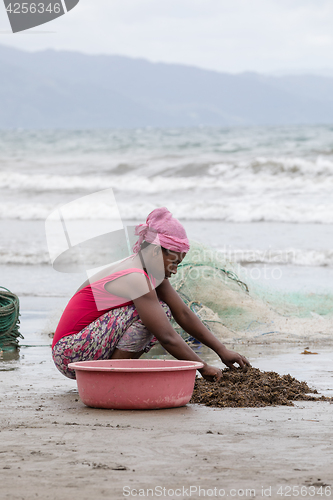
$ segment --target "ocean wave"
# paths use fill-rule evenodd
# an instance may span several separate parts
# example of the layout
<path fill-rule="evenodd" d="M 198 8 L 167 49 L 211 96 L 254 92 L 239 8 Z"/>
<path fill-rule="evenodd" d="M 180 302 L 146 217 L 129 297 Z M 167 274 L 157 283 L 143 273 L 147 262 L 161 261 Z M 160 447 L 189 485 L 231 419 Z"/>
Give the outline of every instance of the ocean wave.
<path fill-rule="evenodd" d="M 0 265 L 39 265 L 50 264 L 50 259 L 49 255 L 47 251 L 31 251 L 20 253 L 16 250 L 17 251 L 11 250 L 7 251 L 7 252 L 2 249 L 0 252 Z"/>
<path fill-rule="evenodd" d="M 269 248 L 264 250 L 254 249 L 231 249 L 221 248 L 217 250 L 217 252 L 221 259 L 245 265 L 267 264 L 276 266 L 287 265 L 319 267 L 333 267 L 333 250 L 301 250 L 296 248 L 276 249 Z"/>
<path fill-rule="evenodd" d="M 303 177 L 316 178 L 325 177 L 325 178 L 333 176 L 333 161 L 319 156 L 315 159 L 308 159 L 296 157 L 256 157 L 247 161 L 242 161 L 235 164 L 230 164 L 226 163 L 214 165 L 209 170 L 210 175 L 223 175 L 229 167 L 233 167 L 238 173 L 239 176 L 242 171 L 249 171 L 258 176 L 262 174 L 269 174 L 274 176 Z"/>
<path fill-rule="evenodd" d="M 306 189 L 315 181 L 315 187 L 321 187 L 326 184 L 333 188 L 333 162 L 325 159 L 319 159 L 312 161 L 299 158 L 272 158 L 258 157 L 251 160 L 234 163 L 230 162 L 213 162 L 195 165 L 189 170 L 187 166 L 175 168 L 171 165 L 166 164 L 157 168 L 148 167 L 137 168 L 130 173 L 125 168 L 123 174 L 115 174 L 96 169 L 96 173 L 84 173 L 80 175 L 28 174 L 12 171 L 0 171 L 0 189 L 37 192 L 80 191 L 101 190 L 111 186 L 118 191 L 130 192 L 159 193 L 165 191 L 178 191 L 194 189 L 205 190 L 209 189 L 232 190 L 240 189 L 245 185 L 248 189 L 269 187 L 274 182 L 275 189 Z"/>
<path fill-rule="evenodd" d="M 268 248 L 264 250 L 258 249 L 241 249 L 219 248 L 214 250 L 207 250 L 207 262 L 212 252 L 219 257 L 220 260 L 238 264 L 245 266 L 249 265 L 253 266 L 265 264 L 276 266 L 292 265 L 296 266 L 319 267 L 328 267 L 333 268 L 333 250 L 303 250 L 295 248 L 277 249 Z M 0 250 L 0 265 L 51 265 L 49 255 L 47 250 L 23 251 L 20 253 L 16 250 L 10 250 L 8 251 Z"/>
<path fill-rule="evenodd" d="M 198 177 L 179 177 L 175 178 L 159 176 L 149 177 L 137 175 L 95 175 L 65 176 L 42 174 L 28 175 L 20 173 L 4 172 L 0 172 L 0 189 L 24 191 L 42 192 L 55 191 L 84 191 L 101 190 L 112 187 L 117 191 L 144 193 L 157 193 L 165 191 L 174 191 L 191 189 L 200 187 L 200 189 L 211 188 L 221 188 L 225 185 L 221 182 L 216 185 L 216 179 L 208 176 L 200 178 L 200 183 Z"/>
<path fill-rule="evenodd" d="M 276 201 L 267 202 L 263 201 L 250 200 L 246 203 L 242 202 L 229 202 L 210 203 L 200 200 L 195 202 L 181 203 L 174 201 L 168 202 L 168 209 L 178 218 L 184 220 L 212 220 L 228 222 L 276 222 L 333 224 L 333 204 L 316 204 Z M 45 220 L 56 207 L 50 204 L 26 203 L 0 203 L 0 219 L 37 220 Z M 161 205 L 143 201 L 135 203 L 119 203 L 118 208 L 122 219 L 143 221 L 149 212 Z M 70 220 L 109 220 L 109 212 L 104 205 L 95 204 L 92 209 L 91 204 L 80 203 L 77 207 L 72 209 Z"/>

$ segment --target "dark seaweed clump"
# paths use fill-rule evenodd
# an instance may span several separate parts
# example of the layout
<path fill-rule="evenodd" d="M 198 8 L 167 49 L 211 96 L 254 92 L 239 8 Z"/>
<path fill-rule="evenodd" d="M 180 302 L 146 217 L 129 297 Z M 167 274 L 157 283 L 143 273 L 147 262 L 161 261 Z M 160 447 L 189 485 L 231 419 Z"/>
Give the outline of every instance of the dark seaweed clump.
<path fill-rule="evenodd" d="M 319 393 L 315 390 L 310 389 L 306 382 L 301 382 L 290 375 L 280 375 L 275 372 L 263 372 L 255 368 L 250 368 L 243 370 L 239 368 L 235 370 L 225 369 L 222 373 L 222 378 L 217 382 L 209 382 L 200 377 L 196 379 L 194 390 L 190 403 L 194 403 L 201 404 L 212 407 L 259 407 L 281 405 L 293 406 L 293 401 L 301 400 L 314 401 L 333 401 L 333 398 L 322 396 L 313 396 L 308 393 L 317 394 Z"/>

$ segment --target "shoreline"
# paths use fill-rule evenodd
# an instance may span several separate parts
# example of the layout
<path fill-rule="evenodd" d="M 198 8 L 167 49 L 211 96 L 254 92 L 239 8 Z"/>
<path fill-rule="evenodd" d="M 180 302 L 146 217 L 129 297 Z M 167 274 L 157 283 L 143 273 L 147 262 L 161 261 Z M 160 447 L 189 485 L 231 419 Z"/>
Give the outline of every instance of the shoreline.
<path fill-rule="evenodd" d="M 200 498 L 194 488 L 225 490 L 231 496 L 231 490 L 255 490 L 255 498 L 263 498 L 270 488 L 272 499 L 284 498 L 277 493 L 280 486 L 286 494 L 288 487 L 320 488 L 321 484 L 333 487 L 331 468 L 331 407 L 329 402 L 296 401 L 293 407 L 278 406 L 259 408 L 227 408 L 219 409 L 193 405 L 168 410 L 128 411 L 104 410 L 88 408 L 80 401 L 75 381 L 63 377 L 56 369 L 48 355 L 49 347 L 21 348 L 20 359 L 12 362 L 1 362 L 0 451 L 1 460 L 0 477 L 4 498 L 12 500 L 37 498 L 72 500 L 73 496 L 83 499 L 113 499 L 125 498 L 124 493 L 161 487 L 166 491 L 192 487 L 192 498 Z M 284 367 L 288 371 L 288 345 L 277 355 L 272 348 L 270 357 L 266 346 L 261 346 L 261 369 L 266 365 L 271 367 L 285 360 Z M 312 377 L 320 364 L 319 355 L 298 357 L 298 361 L 302 364 L 305 357 L 308 372 Z M 295 362 L 295 352 L 289 353 L 290 361 L 299 372 L 304 368 Z M 332 392 L 332 377 L 329 371 L 325 376 Z M 241 498 L 246 495 L 237 493 L 233 498 Z M 165 494 L 166 499 L 180 496 Z M 333 348 L 330 354 L 333 360 Z M 327 356 L 327 350 L 321 354 Z"/>
<path fill-rule="evenodd" d="M 79 399 L 76 382 L 61 375 L 53 364 L 47 325 L 56 300 L 64 302 L 64 298 L 44 297 L 23 297 L 22 302 L 22 331 L 26 338 L 20 342 L 31 346 L 22 348 L 11 361 L 0 360 L 1 379 L 0 384 L 0 475 L 2 490 L 7 500 L 29 500 L 38 497 L 48 500 L 72 500 L 73 496 L 84 500 L 125 498 L 124 492 L 144 492 L 160 487 L 167 491 L 192 488 L 192 498 L 200 498 L 193 488 L 224 490 L 231 498 L 231 490 L 254 490 L 257 498 L 265 498 L 270 491 L 272 500 L 284 498 L 278 493 L 280 486 L 286 494 L 289 488 L 321 488 L 313 485 L 333 485 L 331 470 L 331 402 L 296 401 L 293 407 L 276 406 L 260 408 L 210 408 L 195 404 L 169 410 L 133 411 L 98 410 L 86 407 Z M 275 371 L 281 374 L 289 373 L 299 380 L 304 380 L 321 394 L 331 396 L 333 392 L 333 382 L 331 370 L 333 359 L 333 340 L 322 342 L 309 339 L 298 339 L 292 342 L 273 342 L 266 334 L 260 343 L 238 340 L 224 339 L 225 343 L 248 357 L 253 365 L 264 371 Z M 319 353 L 316 355 L 301 355 L 305 348 Z M 213 352 L 208 362 L 221 365 Z M 200 345 L 198 354 L 206 358 L 209 354 Z M 244 498 L 244 494 L 238 494 L 233 498 Z M 174 494 L 164 498 L 180 498 Z M 130 493 L 127 498 L 136 496 Z"/>
<path fill-rule="evenodd" d="M 192 489 L 192 498 L 201 498 L 195 488 L 225 492 L 224 497 L 244 498 L 246 490 L 255 492 L 255 498 L 281 499 L 296 487 L 310 493 L 310 488 L 333 487 L 331 468 L 331 402 L 296 401 L 293 407 L 276 406 L 260 408 L 210 408 L 195 404 L 169 410 L 133 411 L 98 410 L 86 407 L 79 399 L 76 382 L 61 375 L 54 366 L 51 357 L 51 339 L 48 333 L 57 315 L 67 300 L 66 296 L 35 297 L 28 294 L 22 297 L 21 330 L 25 337 L 21 342 L 29 347 L 22 347 L 11 360 L 0 360 L 0 454 L 1 460 L 0 477 L 4 498 L 11 500 L 30 500 L 40 497 L 46 500 L 72 500 L 74 495 L 82 500 L 132 498 L 140 491 L 150 498 L 162 497 L 147 492 L 160 488 L 173 491 L 173 495 L 166 494 L 163 498 L 181 498 L 174 492 Z M 275 335 L 261 335 L 256 339 L 237 339 L 223 338 L 223 343 L 247 356 L 253 365 L 264 371 L 275 371 L 281 374 L 289 373 L 299 380 L 304 380 L 321 394 L 331 396 L 333 392 L 333 382 L 331 370 L 333 359 L 333 339 L 297 338 L 279 338 Z M 318 355 L 301 355 L 302 351 L 307 348 Z M 219 364 L 218 358 L 213 354 L 208 360 L 213 364 Z M 198 355 L 209 356 L 200 345 Z M 217 494 L 212 498 L 223 498 Z"/>

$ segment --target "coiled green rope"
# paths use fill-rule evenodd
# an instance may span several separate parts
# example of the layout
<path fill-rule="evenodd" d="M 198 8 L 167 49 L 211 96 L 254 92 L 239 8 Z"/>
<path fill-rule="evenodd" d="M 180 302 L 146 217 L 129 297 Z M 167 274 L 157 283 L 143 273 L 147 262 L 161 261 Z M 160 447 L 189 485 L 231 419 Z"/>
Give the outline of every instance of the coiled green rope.
<path fill-rule="evenodd" d="M 19 331 L 20 315 L 19 310 L 19 300 L 17 296 L 4 287 L 0 287 L 3 290 L 0 290 L 0 349 L 17 348 L 19 343 L 19 338 L 24 338 Z"/>

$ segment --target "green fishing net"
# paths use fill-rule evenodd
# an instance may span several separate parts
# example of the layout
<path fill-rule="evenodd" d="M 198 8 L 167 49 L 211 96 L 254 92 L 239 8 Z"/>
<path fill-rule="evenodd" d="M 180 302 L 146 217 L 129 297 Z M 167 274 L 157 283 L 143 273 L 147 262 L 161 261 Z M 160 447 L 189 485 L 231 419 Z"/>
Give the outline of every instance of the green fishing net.
<path fill-rule="evenodd" d="M 267 340 L 276 342 L 283 341 L 294 341 L 307 338 L 330 339 L 333 325 L 333 319 L 332 314 L 333 304 L 331 295 L 324 295 L 293 293 L 283 293 L 279 291 L 269 289 L 266 285 L 248 277 L 245 268 L 225 259 L 221 254 L 197 242 L 191 241 L 191 249 L 178 267 L 178 272 L 170 281 L 183 300 L 210 330 L 221 340 L 240 341 L 248 340 L 261 342 Z M 174 322 L 174 328 L 186 337 L 186 333 Z"/>

